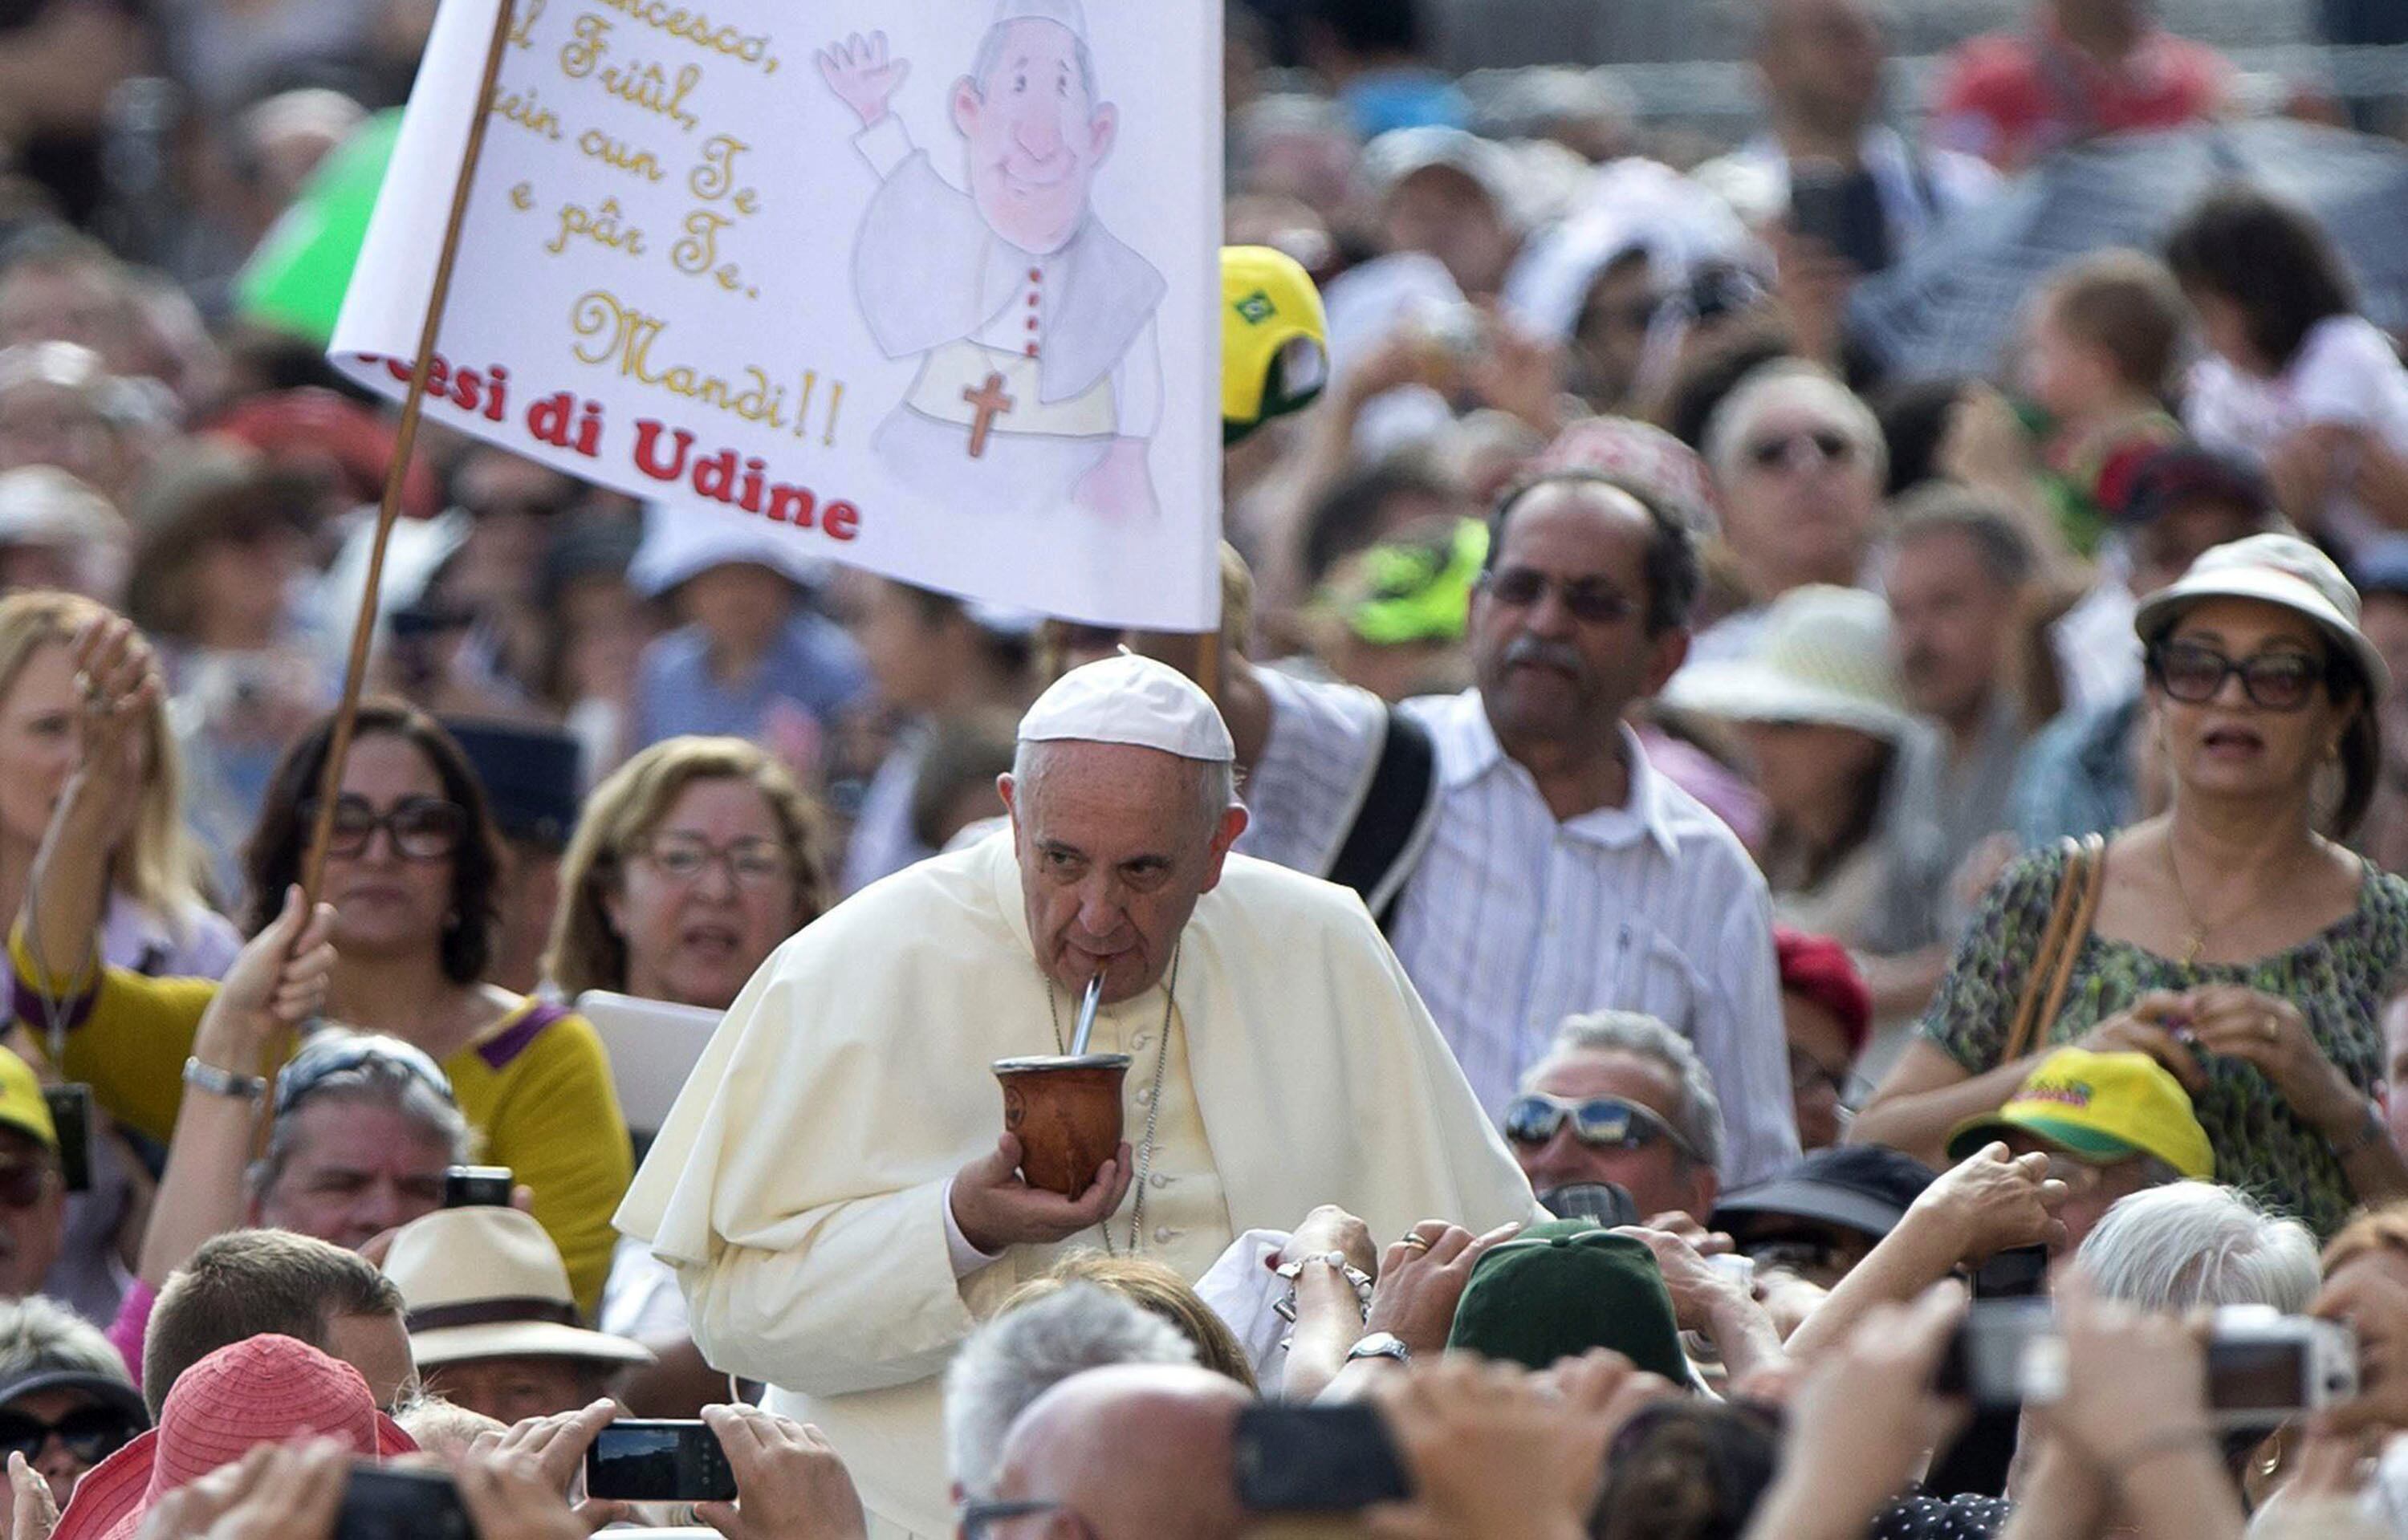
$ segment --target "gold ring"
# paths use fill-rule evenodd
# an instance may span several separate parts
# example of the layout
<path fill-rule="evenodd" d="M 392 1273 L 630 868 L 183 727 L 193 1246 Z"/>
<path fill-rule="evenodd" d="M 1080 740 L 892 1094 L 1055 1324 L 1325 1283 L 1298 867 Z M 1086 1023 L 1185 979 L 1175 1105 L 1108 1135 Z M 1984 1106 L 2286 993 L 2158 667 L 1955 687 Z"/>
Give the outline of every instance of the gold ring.
<path fill-rule="evenodd" d="M 1400 1244 L 1419 1249 L 1427 1249 L 1432 1243 L 1417 1233 L 1412 1233 L 1402 1238 Z"/>

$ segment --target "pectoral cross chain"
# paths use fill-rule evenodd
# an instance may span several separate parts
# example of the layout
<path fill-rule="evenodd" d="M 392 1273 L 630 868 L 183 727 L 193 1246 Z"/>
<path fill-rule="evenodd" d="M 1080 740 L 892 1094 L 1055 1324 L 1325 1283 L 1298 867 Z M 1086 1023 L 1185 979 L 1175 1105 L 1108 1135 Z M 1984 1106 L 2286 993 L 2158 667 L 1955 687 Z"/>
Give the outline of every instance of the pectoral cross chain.
<path fill-rule="evenodd" d="M 998 372 L 991 373 L 978 388 L 965 388 L 962 393 L 964 401 L 974 408 L 975 414 L 968 439 L 968 453 L 972 458 L 982 457 L 996 418 L 1010 413 L 1015 405 L 1014 398 L 1004 391 L 1004 377 Z"/>

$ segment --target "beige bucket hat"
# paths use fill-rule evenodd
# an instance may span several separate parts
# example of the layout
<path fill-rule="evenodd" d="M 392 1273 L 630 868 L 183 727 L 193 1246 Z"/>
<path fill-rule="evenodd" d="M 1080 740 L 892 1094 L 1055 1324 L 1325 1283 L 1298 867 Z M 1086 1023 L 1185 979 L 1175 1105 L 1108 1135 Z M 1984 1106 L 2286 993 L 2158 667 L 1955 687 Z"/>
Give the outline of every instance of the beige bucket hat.
<path fill-rule="evenodd" d="M 394 1237 L 383 1270 L 403 1293 L 413 1355 L 420 1368 L 495 1357 L 543 1356 L 611 1363 L 650 1362 L 654 1355 L 637 1342 L 582 1328 L 561 1253 L 535 1219 L 509 1207 L 466 1207 L 439 1210 L 406 1225 Z"/>

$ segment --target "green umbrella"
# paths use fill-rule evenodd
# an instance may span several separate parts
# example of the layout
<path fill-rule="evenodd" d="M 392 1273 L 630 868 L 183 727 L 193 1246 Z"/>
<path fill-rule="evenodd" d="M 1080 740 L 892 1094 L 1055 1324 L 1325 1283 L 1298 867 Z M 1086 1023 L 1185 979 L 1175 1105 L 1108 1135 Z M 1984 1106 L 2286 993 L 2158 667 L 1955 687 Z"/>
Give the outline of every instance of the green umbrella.
<path fill-rule="evenodd" d="M 235 280 L 236 312 L 240 318 L 326 344 L 330 341 L 401 126 L 402 113 L 397 108 L 372 117 L 323 160 L 296 198 L 271 227 Z"/>

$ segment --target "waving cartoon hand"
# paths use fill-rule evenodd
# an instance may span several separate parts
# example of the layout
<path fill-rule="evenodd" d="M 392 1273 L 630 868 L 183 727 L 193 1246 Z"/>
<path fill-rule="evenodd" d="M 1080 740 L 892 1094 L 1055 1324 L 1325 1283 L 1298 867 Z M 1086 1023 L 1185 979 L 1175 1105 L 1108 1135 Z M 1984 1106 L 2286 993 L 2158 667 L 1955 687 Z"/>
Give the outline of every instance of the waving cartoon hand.
<path fill-rule="evenodd" d="M 822 76 L 833 93 L 853 111 L 866 129 L 886 116 L 889 103 L 907 77 L 910 66 L 907 60 L 890 59 L 887 37 L 882 31 L 873 32 L 867 40 L 856 34 L 818 52 L 816 58 Z"/>

